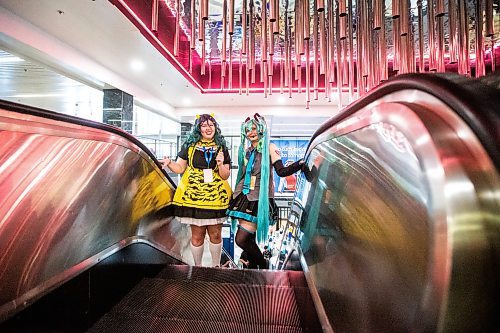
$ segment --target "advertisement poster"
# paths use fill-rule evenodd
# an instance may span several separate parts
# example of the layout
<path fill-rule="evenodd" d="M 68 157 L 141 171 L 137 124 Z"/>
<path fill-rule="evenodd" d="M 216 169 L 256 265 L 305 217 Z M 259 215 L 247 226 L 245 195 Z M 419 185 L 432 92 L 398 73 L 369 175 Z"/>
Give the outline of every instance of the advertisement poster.
<path fill-rule="evenodd" d="M 274 143 L 277 147 L 280 153 L 281 158 L 285 167 L 298 160 L 304 157 L 307 147 L 309 140 L 294 140 L 279 139 L 277 140 L 271 140 L 271 143 Z M 277 175 L 274 170 L 274 177 L 275 193 L 292 193 L 295 191 L 298 173 L 282 178 Z"/>

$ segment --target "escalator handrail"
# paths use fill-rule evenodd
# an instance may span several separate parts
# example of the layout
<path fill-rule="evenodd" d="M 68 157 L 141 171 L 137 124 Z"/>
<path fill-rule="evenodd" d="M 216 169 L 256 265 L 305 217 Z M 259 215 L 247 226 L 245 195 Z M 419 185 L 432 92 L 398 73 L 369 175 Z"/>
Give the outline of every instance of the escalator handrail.
<path fill-rule="evenodd" d="M 478 138 L 497 169 L 500 170 L 500 111 L 500 90 L 486 84 L 479 80 L 471 79 L 454 73 L 442 73 L 440 74 L 404 74 L 393 77 L 365 96 L 349 105 L 341 112 L 328 120 L 320 126 L 310 139 L 307 150 L 308 152 L 314 139 L 336 124 L 347 118 L 368 105 L 389 94 L 399 91 L 411 89 L 425 92 L 437 98 L 452 109 L 472 130 Z M 500 82 L 500 75 L 492 73 L 493 78 L 497 76 Z"/>
<path fill-rule="evenodd" d="M 153 161 L 175 189 L 176 185 L 167 173 L 162 167 L 162 165 L 158 160 L 146 146 L 134 136 L 119 128 L 114 126 L 78 117 L 38 108 L 0 99 L 0 108 L 10 111 L 25 114 L 31 115 L 54 120 L 70 123 L 93 128 L 119 135 L 142 149 Z"/>

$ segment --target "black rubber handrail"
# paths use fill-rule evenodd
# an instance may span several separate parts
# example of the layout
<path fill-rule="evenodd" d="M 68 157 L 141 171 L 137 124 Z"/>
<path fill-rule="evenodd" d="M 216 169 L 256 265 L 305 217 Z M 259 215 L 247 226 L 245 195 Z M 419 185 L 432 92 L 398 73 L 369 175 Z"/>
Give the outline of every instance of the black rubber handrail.
<path fill-rule="evenodd" d="M 140 147 L 154 162 L 162 172 L 163 174 L 169 181 L 174 188 L 177 186 L 162 167 L 162 165 L 158 160 L 142 142 L 132 135 L 117 127 L 98 122 L 69 115 L 55 112 L 31 106 L 21 104 L 0 99 L 0 108 L 10 111 L 19 113 L 32 115 L 40 117 L 84 126 L 94 128 L 119 135 L 129 141 Z"/>
<path fill-rule="evenodd" d="M 345 119 L 371 103 L 389 94 L 403 90 L 412 89 L 425 92 L 437 98 L 452 109 L 473 131 L 478 138 L 498 170 L 500 170 L 500 89 L 496 89 L 491 82 L 500 82 L 500 74 L 493 74 L 489 76 L 487 81 L 468 78 L 457 74 L 445 73 L 441 74 L 405 74 L 393 77 L 365 96 L 349 105 L 340 113 L 334 116 L 321 125 L 311 138 L 308 149 L 315 138 L 326 131 L 334 125 Z"/>

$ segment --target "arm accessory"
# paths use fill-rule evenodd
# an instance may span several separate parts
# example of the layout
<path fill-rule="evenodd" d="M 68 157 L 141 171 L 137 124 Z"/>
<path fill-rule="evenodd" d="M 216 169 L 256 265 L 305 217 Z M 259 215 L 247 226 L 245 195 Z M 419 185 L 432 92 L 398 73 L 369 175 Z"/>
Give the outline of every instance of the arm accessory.
<path fill-rule="evenodd" d="M 302 166 L 300 163 L 302 160 L 297 161 L 286 167 L 285 168 L 281 159 L 279 159 L 273 165 L 278 175 L 278 176 L 283 177 L 291 175 L 300 170 L 301 170 Z"/>

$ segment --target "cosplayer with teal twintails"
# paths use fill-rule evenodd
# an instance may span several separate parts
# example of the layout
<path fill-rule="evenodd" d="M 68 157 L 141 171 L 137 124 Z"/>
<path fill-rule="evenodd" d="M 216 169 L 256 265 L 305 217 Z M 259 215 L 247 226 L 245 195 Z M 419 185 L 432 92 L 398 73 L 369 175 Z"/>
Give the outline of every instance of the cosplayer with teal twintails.
<path fill-rule="evenodd" d="M 274 198 L 274 185 L 272 169 L 274 168 L 279 177 L 285 177 L 292 174 L 301 169 L 304 163 L 302 159 L 284 168 L 278 149 L 275 144 L 269 142 L 269 132 L 265 118 L 256 113 L 253 117 L 249 117 L 241 124 L 241 142 L 238 153 L 238 161 L 239 169 L 235 189 L 227 213 L 232 219 L 234 224 L 239 224 L 235 239 L 236 244 L 247 254 L 250 268 L 267 269 L 269 265 L 257 244 L 264 242 L 267 238 L 269 227 L 277 221 L 278 211 Z"/>

